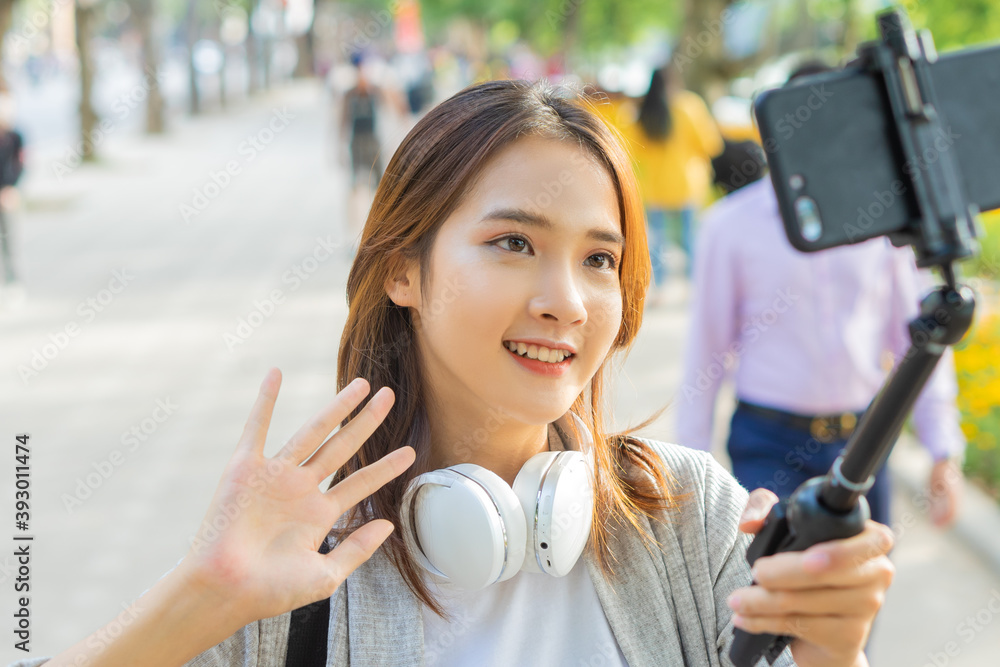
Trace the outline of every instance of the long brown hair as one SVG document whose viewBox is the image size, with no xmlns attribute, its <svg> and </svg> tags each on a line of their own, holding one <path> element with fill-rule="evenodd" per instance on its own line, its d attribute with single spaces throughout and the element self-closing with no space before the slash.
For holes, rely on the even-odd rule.
<svg viewBox="0 0 1000 667">
<path fill-rule="evenodd" d="M 628 431 L 606 435 L 603 423 L 603 384 L 605 369 L 616 351 L 627 351 L 640 328 L 644 298 L 651 274 L 642 205 L 631 163 L 619 136 L 600 119 L 587 95 L 539 82 L 497 80 L 470 86 L 430 110 L 411 130 L 389 162 L 374 198 L 347 283 L 348 315 L 338 355 L 338 390 L 357 377 L 366 378 L 373 390 L 388 385 L 396 395 L 395 404 L 382 424 L 333 478 L 331 486 L 403 445 L 413 446 L 418 456 L 412 467 L 349 512 L 340 536 L 375 518 L 390 519 L 396 529 L 381 546 L 415 595 L 441 617 L 446 616 L 419 576 L 420 566 L 408 553 L 402 539 L 399 506 L 408 482 L 427 467 L 431 445 L 427 412 L 421 387 L 424 380 L 416 351 L 413 326 L 408 309 L 392 303 L 385 290 L 386 281 L 411 261 L 419 262 L 422 284 L 428 274 L 429 256 L 438 228 L 458 205 L 490 159 L 521 136 L 530 135 L 575 142 L 605 166 L 616 189 L 625 248 L 619 266 L 623 312 L 620 328 L 607 358 L 570 409 L 589 427 L 595 444 L 595 495 L 593 527 L 587 549 L 594 549 L 604 575 L 614 574 L 608 545 L 609 521 L 630 523 L 648 543 L 657 543 L 639 521 L 640 513 L 650 517 L 675 505 L 668 477 L 661 472 L 656 454 L 644 443 L 628 434 L 652 422 L 659 413 Z M 628 473 L 632 466 L 652 476 Z"/>
</svg>

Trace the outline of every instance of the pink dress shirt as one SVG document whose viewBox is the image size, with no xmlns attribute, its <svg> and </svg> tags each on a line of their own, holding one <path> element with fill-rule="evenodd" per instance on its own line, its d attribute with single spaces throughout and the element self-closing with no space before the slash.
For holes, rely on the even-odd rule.
<svg viewBox="0 0 1000 667">
<path fill-rule="evenodd" d="M 765 178 L 724 198 L 703 214 L 696 249 L 692 314 L 683 379 L 677 402 L 679 442 L 695 449 L 710 450 L 715 397 L 725 376 L 734 374 L 736 396 L 749 402 L 805 415 L 865 410 L 887 376 L 885 363 L 901 358 L 910 345 L 907 323 L 918 314 L 920 298 L 933 286 L 916 267 L 911 248 L 894 248 L 885 237 L 813 253 L 800 253 L 786 239 L 770 178 Z M 918 437 L 936 461 L 961 451 L 965 445 L 955 401 L 957 393 L 953 356 L 948 349 L 914 405 L 913 422 Z"/>
</svg>

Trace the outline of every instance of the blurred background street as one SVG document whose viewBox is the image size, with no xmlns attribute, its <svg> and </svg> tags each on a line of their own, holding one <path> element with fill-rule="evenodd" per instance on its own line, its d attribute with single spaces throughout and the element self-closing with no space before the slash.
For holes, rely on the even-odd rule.
<svg viewBox="0 0 1000 667">
<path fill-rule="evenodd" d="M 441 3 L 198 3 L 96 1 L 75 6 L 21 2 L 7 8 L 0 121 L 22 135 L 24 176 L 1 202 L 7 218 L 15 279 L 0 285 L 0 425 L 10 454 L 0 458 L 1 501 L 14 508 L 14 435 L 31 435 L 32 655 L 52 655 L 101 626 L 182 558 L 228 461 L 266 369 L 277 365 L 284 375 L 265 453 L 271 454 L 336 391 L 336 350 L 346 315 L 345 282 L 368 199 L 368 173 L 351 178 L 346 100 L 362 75 L 380 90 L 377 135 L 381 168 L 421 113 L 469 83 L 490 78 L 543 75 L 572 84 L 594 83 L 610 95 L 613 123 L 645 93 L 651 69 L 673 55 L 688 53 L 685 86 L 703 96 L 726 140 L 759 142 L 748 113 L 751 93 L 784 80 L 792 56 L 820 52 L 833 62 L 873 35 L 874 2 L 693 2 L 665 14 L 661 3 L 623 2 L 606 22 L 591 4 L 562 1 L 533 19 L 525 3 L 500 3 L 490 12 L 469 2 L 464 14 Z M 875 627 L 870 655 L 874 666 L 991 667 L 1000 653 L 1000 554 L 962 534 L 998 524 L 1000 380 L 993 367 L 1000 328 L 996 305 L 998 217 L 983 216 L 988 235 L 968 280 L 982 297 L 984 313 L 967 354 L 957 354 L 963 432 L 969 439 L 966 471 L 987 522 L 941 529 L 931 526 L 913 480 L 926 480 L 929 458 L 907 435 L 891 462 L 902 477 L 893 489 L 897 576 Z M 654 295 L 633 351 L 615 378 L 615 425 L 635 424 L 666 403 L 674 405 L 643 434 L 674 442 L 691 303 L 691 282 L 679 271 Z M 1000 39 L 1000 9 L 972 1 L 960 4 L 946 27 L 944 2 L 907 5 L 916 24 L 934 27 L 940 48 Z M 0 554 L 0 618 L 12 619 L 16 565 L 11 541 Z M 726 383 L 717 407 L 714 452 L 722 462 L 734 392 Z M 0 664 L 24 657 L 1 624 Z M 684 251 L 672 245 L 666 259 L 684 266 Z M 82 51 L 73 25 L 91 30 Z M 81 89 L 82 70 L 94 77 L 91 88 Z M 143 50 L 152 29 L 155 58 Z M 148 102 L 158 96 L 163 104 L 152 114 Z"/>
</svg>

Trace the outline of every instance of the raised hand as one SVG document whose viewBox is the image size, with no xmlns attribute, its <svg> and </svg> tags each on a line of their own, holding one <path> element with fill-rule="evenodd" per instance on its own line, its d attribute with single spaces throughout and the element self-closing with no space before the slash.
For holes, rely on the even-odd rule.
<svg viewBox="0 0 1000 667">
<path fill-rule="evenodd" d="M 226 469 L 191 548 L 180 565 L 193 583 L 217 596 L 222 613 L 230 614 L 233 627 L 282 613 L 329 596 L 359 566 L 371 556 L 394 529 L 388 520 L 374 520 L 359 528 L 328 554 L 317 553 L 319 546 L 339 516 L 407 469 L 416 458 L 412 447 L 403 447 L 347 477 L 327 492 L 320 491 L 319 484 L 352 456 L 385 418 L 395 399 L 390 388 L 381 388 L 354 419 L 327 439 L 332 430 L 370 393 L 365 379 L 355 379 L 293 436 L 273 459 L 263 456 L 265 440 L 281 379 L 280 371 L 272 368 L 266 375 L 235 452 Z"/>
<path fill-rule="evenodd" d="M 797 638 L 791 644 L 793 657 L 799 667 L 854 667 L 868 664 L 863 652 L 873 622 L 893 577 L 894 568 L 887 556 L 893 544 L 892 531 L 886 526 L 869 520 L 865 530 L 854 537 L 821 543 L 800 552 L 785 552 L 759 558 L 752 568 L 757 585 L 738 589 L 731 594 L 728 605 L 734 610 L 733 624 L 749 632 L 793 636 Z M 759 531 L 768 512 L 778 498 L 770 491 L 760 489 L 753 491 L 741 521 L 741 530 L 752 534 Z"/>
</svg>

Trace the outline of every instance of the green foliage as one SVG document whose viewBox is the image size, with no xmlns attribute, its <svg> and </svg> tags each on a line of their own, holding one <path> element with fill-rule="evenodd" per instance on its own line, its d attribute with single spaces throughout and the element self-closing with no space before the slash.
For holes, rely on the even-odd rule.
<svg viewBox="0 0 1000 667">
<path fill-rule="evenodd" d="M 488 28 L 499 22 L 507 22 L 515 27 L 517 36 L 545 55 L 557 52 L 569 41 L 573 41 L 576 47 L 589 51 L 630 43 L 644 30 L 651 27 L 671 27 L 677 24 L 680 3 L 656 0 L 436 0 L 423 0 L 422 11 L 427 30 L 433 36 L 441 33 L 449 21 L 460 15 Z"/>
<path fill-rule="evenodd" d="M 977 321 L 968 335 L 953 349 L 959 390 L 958 403 L 962 420 L 962 429 L 968 441 L 966 452 L 965 472 L 970 478 L 978 480 L 994 497 L 1000 498 L 1000 372 L 995 365 L 996 350 L 1000 347 L 1000 314 L 993 314 Z"/>
<path fill-rule="evenodd" d="M 901 4 L 906 10 L 915 28 L 929 28 L 934 36 L 934 41 L 939 51 L 943 51 L 981 43 L 1000 40 L 1000 3 L 995 0 L 904 0 Z"/>
<path fill-rule="evenodd" d="M 1000 208 L 981 215 L 982 228 L 983 234 L 977 238 L 979 245 L 979 255 L 966 261 L 962 265 L 962 272 L 966 275 L 975 275 L 988 280 L 1000 281 Z"/>
</svg>

